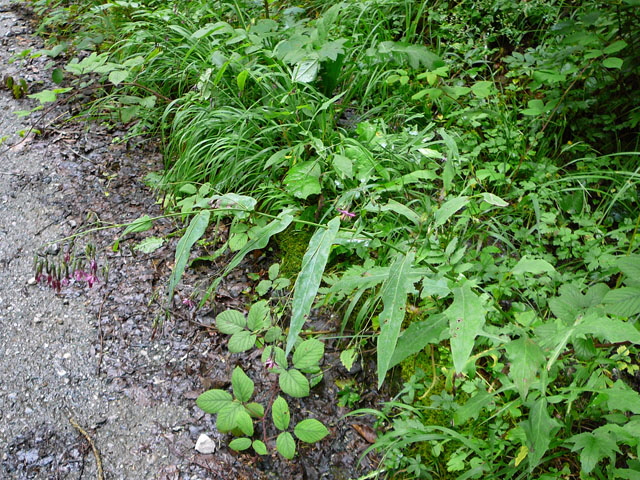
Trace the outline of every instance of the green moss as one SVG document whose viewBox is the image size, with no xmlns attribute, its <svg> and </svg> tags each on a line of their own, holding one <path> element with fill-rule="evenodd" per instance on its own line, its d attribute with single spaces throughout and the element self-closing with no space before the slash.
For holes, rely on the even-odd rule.
<svg viewBox="0 0 640 480">
<path fill-rule="evenodd" d="M 291 226 L 275 237 L 278 248 L 278 254 L 280 258 L 280 275 L 287 278 L 294 280 L 300 272 L 303 257 L 313 233 L 307 229 L 297 229 L 293 226 Z"/>
</svg>

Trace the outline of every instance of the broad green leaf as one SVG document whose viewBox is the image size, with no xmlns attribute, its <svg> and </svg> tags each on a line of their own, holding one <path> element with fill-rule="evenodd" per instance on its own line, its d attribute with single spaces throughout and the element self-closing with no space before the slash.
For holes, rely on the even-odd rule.
<svg viewBox="0 0 640 480">
<path fill-rule="evenodd" d="M 319 421 L 315 419 L 306 419 L 297 424 L 294 429 L 294 433 L 298 439 L 307 443 L 314 443 L 322 439 L 330 433 L 325 426 Z"/>
<path fill-rule="evenodd" d="M 287 402 L 281 397 L 279 395 L 273 403 L 272 408 L 272 415 L 274 424 L 276 428 L 280 430 L 284 430 L 288 429 L 290 422 L 290 411 Z"/>
<path fill-rule="evenodd" d="M 232 335 L 228 343 L 228 350 L 232 353 L 238 353 L 246 351 L 254 347 L 257 335 L 247 330 L 243 330 Z"/>
<path fill-rule="evenodd" d="M 172 300 L 175 289 L 183 274 L 189 258 L 192 246 L 200 239 L 205 232 L 209 224 L 210 214 L 209 210 L 203 210 L 196 215 L 191 221 L 186 231 L 177 244 L 175 258 L 175 264 L 169 280 L 168 295 L 169 304 Z"/>
<path fill-rule="evenodd" d="M 348 349 L 342 351 L 340 355 L 340 360 L 345 369 L 349 372 L 352 368 L 355 361 L 358 355 L 356 349 Z"/>
<path fill-rule="evenodd" d="M 44 90 L 37 93 L 27 95 L 27 97 L 36 99 L 42 104 L 52 102 L 56 102 L 57 96 L 53 91 L 49 90 Z"/>
<path fill-rule="evenodd" d="M 213 195 L 210 200 L 212 201 L 215 208 L 223 210 L 228 209 L 236 218 L 246 218 L 255 208 L 257 201 L 256 199 L 250 196 L 243 195 L 232 193 L 228 193 L 223 195 Z"/>
<path fill-rule="evenodd" d="M 272 285 L 272 281 L 268 280 L 261 280 L 257 286 L 255 287 L 255 291 L 259 296 L 263 296 L 264 295 L 270 290 Z"/>
<path fill-rule="evenodd" d="M 274 327 L 269 328 L 265 334 L 264 337 L 264 341 L 268 343 L 272 343 L 276 341 L 280 338 L 282 334 L 282 330 L 281 328 L 277 326 L 272 326 Z"/>
<path fill-rule="evenodd" d="M 628 341 L 636 344 L 640 344 L 640 333 L 633 323 L 601 315 L 596 312 L 589 312 L 584 317 L 582 321 L 578 323 L 575 329 L 575 334 L 591 334 L 597 338 L 606 340 L 613 343 L 624 342 Z"/>
<path fill-rule="evenodd" d="M 148 237 L 139 242 L 134 248 L 134 250 L 139 251 L 146 254 L 151 253 L 163 246 L 165 240 L 163 238 L 153 237 Z"/>
<path fill-rule="evenodd" d="M 619 40 L 614 42 L 605 48 L 604 47 L 603 53 L 604 53 L 608 55 L 615 53 L 622 50 L 627 47 L 628 43 L 623 40 Z"/>
<path fill-rule="evenodd" d="M 332 163 L 334 168 L 340 177 L 341 178 L 347 178 L 351 179 L 353 176 L 353 164 L 351 160 L 347 157 L 343 155 L 335 154 L 333 157 Z"/>
<path fill-rule="evenodd" d="M 477 419 L 483 409 L 492 403 L 494 396 L 485 390 L 482 389 L 478 391 L 454 412 L 454 422 L 457 427 L 472 418 Z"/>
<path fill-rule="evenodd" d="M 109 81 L 115 85 L 118 85 L 126 80 L 130 73 L 129 71 L 123 70 L 115 70 L 110 73 L 108 77 Z"/>
<path fill-rule="evenodd" d="M 296 347 L 292 358 L 292 362 L 295 368 L 302 370 L 318 365 L 324 354 L 324 344 L 320 341 L 316 339 L 310 339 L 304 341 Z"/>
<path fill-rule="evenodd" d="M 391 360 L 395 350 L 401 326 L 405 316 L 408 293 L 413 289 L 413 281 L 408 274 L 415 258 L 415 253 L 411 251 L 403 256 L 399 256 L 390 267 L 389 276 L 382 285 L 380 295 L 384 307 L 379 317 L 380 331 L 377 342 L 377 361 L 378 389 L 382 384 L 390 366 Z"/>
<path fill-rule="evenodd" d="M 290 460 L 294 458 L 296 452 L 296 448 L 295 441 L 292 435 L 288 432 L 283 432 L 278 435 L 276 442 L 276 447 L 278 452 L 285 458 Z"/>
<path fill-rule="evenodd" d="M 616 258 L 616 266 L 624 273 L 626 277 L 625 282 L 626 285 L 631 285 L 630 281 L 635 285 L 640 284 L 640 255 L 630 255 L 628 256 L 621 256 Z"/>
<path fill-rule="evenodd" d="M 261 404 L 254 402 L 249 403 L 245 404 L 245 409 L 249 415 L 253 418 L 260 418 L 264 417 L 264 408 Z"/>
<path fill-rule="evenodd" d="M 241 412 L 248 416 L 244 410 L 243 406 L 239 402 L 233 401 L 222 408 L 218 413 L 216 420 L 216 427 L 220 433 L 227 433 L 239 427 L 238 422 L 238 417 Z"/>
<path fill-rule="evenodd" d="M 490 81 L 478 81 L 471 86 L 471 90 L 477 97 L 481 98 L 485 98 L 495 92 L 494 82 Z"/>
<path fill-rule="evenodd" d="M 205 392 L 198 397 L 195 404 L 204 411 L 211 414 L 216 414 L 225 407 L 226 407 L 234 400 L 231 394 L 225 391 L 217 389 L 213 389 Z"/>
<path fill-rule="evenodd" d="M 279 385 L 282 391 L 292 397 L 300 398 L 308 396 L 310 388 L 307 378 L 299 371 L 295 369 L 291 369 L 287 370 L 283 370 L 279 376 Z"/>
<path fill-rule="evenodd" d="M 622 58 L 617 57 L 608 57 L 603 60 L 602 65 L 606 68 L 620 69 L 624 63 Z"/>
<path fill-rule="evenodd" d="M 64 74 L 63 70 L 59 68 L 55 68 L 52 72 L 52 76 L 51 77 L 53 82 L 59 85 L 63 82 L 64 78 Z"/>
<path fill-rule="evenodd" d="M 454 299 L 452 304 L 444 313 L 449 320 L 450 338 L 450 343 L 455 370 L 460 373 L 464 371 L 467 362 L 470 356 L 474 346 L 476 336 L 481 333 L 485 322 L 485 316 L 486 310 L 481 300 L 471 289 L 467 281 L 462 286 L 453 288 Z"/>
<path fill-rule="evenodd" d="M 484 201 L 489 204 L 501 207 L 506 207 L 510 204 L 501 198 L 491 193 L 485 192 L 482 195 Z"/>
<path fill-rule="evenodd" d="M 607 313 L 623 317 L 631 317 L 639 313 L 640 313 L 640 287 L 623 287 L 611 290 L 605 295 L 603 303 L 604 302 Z"/>
<path fill-rule="evenodd" d="M 235 451 L 242 451 L 247 449 L 251 447 L 252 443 L 251 439 L 244 437 L 240 438 L 237 438 L 233 440 L 229 443 L 229 448 L 230 448 Z"/>
<path fill-rule="evenodd" d="M 541 259 L 535 259 L 529 258 L 525 254 L 512 269 L 512 273 L 515 275 L 520 275 L 526 273 L 534 275 L 545 273 L 552 273 L 556 271 L 552 265 L 546 261 Z"/>
<path fill-rule="evenodd" d="M 385 206 L 379 207 L 380 211 L 392 211 L 407 218 L 415 224 L 418 225 L 422 222 L 421 216 L 406 206 L 392 199 L 391 198 Z"/>
<path fill-rule="evenodd" d="M 238 266 L 247 254 L 253 250 L 265 248 L 272 236 L 286 229 L 293 220 L 293 216 L 285 211 L 281 213 L 278 217 L 265 226 L 257 230 L 254 236 L 247 243 L 233 258 L 228 264 L 221 276 L 216 279 L 209 287 L 206 293 L 201 300 L 200 306 L 204 305 L 213 291 L 215 291 L 222 279 Z"/>
<path fill-rule="evenodd" d="M 410 356 L 422 351 L 426 345 L 433 344 L 437 344 L 449 336 L 448 321 L 447 316 L 440 314 L 430 316 L 427 320 L 411 323 L 398 339 L 397 344 L 388 368 L 392 368 Z"/>
<path fill-rule="evenodd" d="M 245 409 L 241 407 L 237 412 L 236 417 L 236 422 L 237 426 L 244 434 L 248 436 L 252 436 L 254 432 L 253 420 L 249 414 Z"/>
<path fill-rule="evenodd" d="M 254 390 L 254 383 L 245 373 L 240 367 L 235 367 L 232 373 L 231 381 L 234 394 L 237 399 L 242 402 L 248 402 L 253 394 Z"/>
<path fill-rule="evenodd" d="M 438 210 L 434 213 L 435 221 L 434 226 L 438 227 L 442 225 L 457 212 L 469 203 L 469 197 L 465 196 L 461 196 L 449 200 L 442 204 Z"/>
<path fill-rule="evenodd" d="M 320 285 L 331 247 L 338 231 L 340 226 L 340 219 L 337 217 L 328 222 L 326 229 L 320 228 L 315 232 L 310 241 L 302 260 L 301 270 L 294 285 L 294 292 L 292 304 L 292 311 L 289 331 L 287 339 L 285 354 L 288 355 L 293 347 L 310 311 Z"/>
<path fill-rule="evenodd" d="M 284 184 L 287 191 L 294 196 L 301 199 L 305 199 L 311 195 L 317 194 L 321 193 L 321 187 L 319 179 L 321 174 L 321 170 L 317 161 L 305 161 L 297 164 L 290 169 L 284 179 Z"/>
<path fill-rule="evenodd" d="M 613 459 L 615 453 L 620 453 L 615 440 L 610 433 L 598 430 L 591 432 L 587 432 L 572 436 L 566 441 L 574 443 L 572 451 L 580 451 L 580 459 L 582 471 L 587 474 L 593 470 L 599 461 L 607 457 Z"/>
<path fill-rule="evenodd" d="M 320 64 L 318 59 L 313 59 L 300 62 L 295 65 L 292 74 L 292 81 L 295 82 L 306 83 L 310 83 L 314 81 L 317 77 L 320 68 Z"/>
<path fill-rule="evenodd" d="M 240 92 L 242 92 L 244 89 L 246 82 L 247 79 L 249 75 L 249 71 L 247 70 L 242 70 L 238 75 L 236 79 L 237 85 Z"/>
<path fill-rule="evenodd" d="M 528 108 L 521 111 L 522 115 L 532 116 L 536 116 L 544 114 L 546 110 L 545 105 L 543 101 L 538 99 L 535 99 L 528 101 Z"/>
<path fill-rule="evenodd" d="M 539 463 L 548 449 L 554 434 L 559 425 L 557 421 L 551 418 L 548 412 L 546 399 L 543 397 L 538 399 L 530 410 L 528 419 L 523 425 L 527 437 L 529 453 L 528 457 L 530 471 L 534 469 Z"/>
<path fill-rule="evenodd" d="M 522 337 L 505 345 L 507 356 L 511 364 L 509 370 L 509 376 L 514 383 L 523 401 L 526 399 L 529 390 L 545 360 L 544 351 L 534 341 L 526 337 Z"/>
<path fill-rule="evenodd" d="M 226 310 L 218 315 L 215 320 L 217 329 L 222 333 L 232 335 L 245 329 L 247 322 L 244 315 L 240 312 L 235 310 Z"/>
<path fill-rule="evenodd" d="M 267 455 L 268 451 L 266 446 L 262 441 L 258 440 L 254 440 L 252 444 L 252 446 L 257 455 Z"/>
<path fill-rule="evenodd" d="M 623 412 L 631 412 L 635 414 L 640 414 L 640 394 L 637 392 L 631 389 L 622 381 L 618 380 L 611 388 L 604 390 L 598 395 L 596 403 L 600 403 L 605 400 L 610 410 L 619 410 Z"/>
<path fill-rule="evenodd" d="M 268 328 L 271 324 L 270 315 L 270 309 L 266 300 L 262 300 L 253 304 L 250 309 L 247 318 L 247 325 L 250 330 L 254 332 Z"/>
</svg>

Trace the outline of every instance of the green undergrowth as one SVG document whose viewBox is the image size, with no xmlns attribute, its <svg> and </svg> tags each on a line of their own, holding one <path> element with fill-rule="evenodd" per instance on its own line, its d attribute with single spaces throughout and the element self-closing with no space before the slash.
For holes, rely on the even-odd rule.
<svg viewBox="0 0 640 480">
<path fill-rule="evenodd" d="M 51 45 L 39 55 L 66 56 L 66 67 L 54 75 L 62 90 L 37 94 L 43 103 L 70 89 L 94 89 L 96 94 L 86 113 L 94 120 L 127 126 L 129 134 L 155 136 L 162 140 L 165 169 L 150 175 L 169 212 L 185 222 L 167 298 L 172 299 L 197 241 L 221 240 L 211 259 L 231 252 L 229 264 L 196 296 L 201 307 L 210 301 L 219 284 L 249 254 L 275 244 L 282 253 L 282 264 L 261 283 L 259 295 L 266 296 L 282 274 L 294 280 L 282 343 L 283 359 L 293 352 L 313 306 L 329 306 L 341 314 L 339 330 L 354 333 L 341 358 L 346 366 L 371 347 L 376 351 L 378 388 L 397 365 L 406 374 L 399 394 L 378 410 L 363 409 L 355 413 L 376 415 L 380 435 L 373 446 L 384 458 L 374 475 L 392 478 L 568 478 L 595 479 L 636 478 L 640 469 L 638 367 L 640 296 L 640 162 L 639 13 L 637 0 L 568 2 L 358 0 L 339 2 L 203 2 L 109 1 L 100 3 L 33 0 Z M 129 231 L 144 232 L 154 220 L 143 216 Z"/>
</svg>

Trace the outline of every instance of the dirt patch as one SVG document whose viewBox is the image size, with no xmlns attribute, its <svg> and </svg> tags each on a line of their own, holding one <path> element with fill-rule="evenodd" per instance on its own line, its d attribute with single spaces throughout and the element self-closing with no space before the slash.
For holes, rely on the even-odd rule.
<svg viewBox="0 0 640 480">
<path fill-rule="evenodd" d="M 369 446 L 360 421 L 340 420 L 346 410 L 338 405 L 336 380 L 350 376 L 340 365 L 336 345 L 329 340 L 323 366 L 325 377 L 308 398 L 291 401 L 293 421 L 314 416 L 329 426 L 331 434 L 320 443 L 301 447 L 296 459 L 238 454 L 225 447 L 230 437 L 216 433 L 214 419 L 197 408 L 194 399 L 207 388 L 227 388 L 232 368 L 239 364 L 256 381 L 257 400 L 265 400 L 275 380 L 260 363 L 259 354 L 229 355 L 223 343 L 227 340 L 211 327 L 216 314 L 228 308 L 247 309 L 246 293 L 254 283 L 247 274 L 263 272 L 270 262 L 269 253 L 246 261 L 224 282 L 215 298 L 201 311 L 181 302 L 214 278 L 224 263 L 206 263 L 188 271 L 174 298 L 169 319 L 163 322 L 167 287 L 177 236 L 151 254 L 141 254 L 131 247 L 146 235 L 166 236 L 179 231 L 180 225 L 169 219 L 156 222 L 152 231 L 124 238 L 116 252 L 111 245 L 121 230 L 101 230 L 70 242 L 49 243 L 94 227 L 131 221 L 145 214 L 156 216 L 162 213 L 149 188 L 142 181 L 147 172 L 161 170 L 162 159 L 152 141 L 119 141 L 127 132 L 106 126 L 63 123 L 56 119 L 69 110 L 66 104 L 50 111 L 42 118 L 20 119 L 11 112 L 34 107 L 31 99 L 16 100 L 8 90 L 0 90 L 0 136 L 10 137 L 0 147 L 3 170 L 0 174 L 0 403 L 0 478 L 97 478 L 96 462 L 86 438 L 68 421 L 74 416 L 101 452 L 106 479 L 261 478 L 354 478 L 373 467 L 369 457 L 358 467 L 358 456 Z M 31 24 L 23 11 L 11 13 L 6 0 L 0 0 L 0 62 L 5 73 L 25 80 L 32 92 L 50 86 L 45 57 L 8 61 L 26 48 L 42 48 L 29 34 Z M 68 253 L 82 257 L 88 244 L 94 249 L 99 282 L 90 289 L 84 281 L 74 281 L 57 291 L 33 283 L 33 256 L 56 263 Z M 378 393 L 369 386 L 370 366 L 350 375 L 362 387 L 360 407 L 374 405 Z M 215 454 L 201 455 L 193 449 L 199 434 L 205 433 L 220 444 Z M 318 315 L 313 327 L 325 331 L 336 329 L 331 317 Z M 40 135 L 27 134 L 26 140 L 16 134 L 36 120 Z M 207 233 L 213 243 L 221 231 Z"/>
</svg>

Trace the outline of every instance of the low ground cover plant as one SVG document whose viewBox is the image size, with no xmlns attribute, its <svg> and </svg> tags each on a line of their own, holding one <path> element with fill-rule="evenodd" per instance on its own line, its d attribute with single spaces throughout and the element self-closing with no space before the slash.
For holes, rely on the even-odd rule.
<svg viewBox="0 0 640 480">
<path fill-rule="evenodd" d="M 81 8 L 73 2 L 35 0 L 34 4 L 45 17 L 42 33 L 92 18 L 91 28 L 49 52 L 69 55 L 63 82 L 76 88 L 103 87 L 88 112 L 102 121 L 129 124 L 131 135 L 159 135 L 163 141 L 166 169 L 147 178 L 163 194 L 166 208 L 186 222 L 167 296 L 172 299 L 196 242 L 208 238 L 212 222 L 228 224 L 230 235 L 216 255 L 232 252 L 230 264 L 197 298 L 204 306 L 221 281 L 250 252 L 264 248 L 283 232 L 304 230 L 309 240 L 293 288 L 286 328 L 271 340 L 270 327 L 253 325 L 239 313 L 222 315 L 218 328 L 230 336 L 230 351 L 259 348 L 280 367 L 279 378 L 287 378 L 290 354 L 295 371 L 300 332 L 313 305 L 328 305 L 342 313 L 341 330 L 353 332 L 343 360 L 351 363 L 363 344 L 375 347 L 378 387 L 388 380 L 392 368 L 402 372 L 398 395 L 379 410 L 361 411 L 378 416 L 381 435 L 373 447 L 385 455 L 378 474 L 408 478 L 632 478 L 638 473 L 638 359 L 640 299 L 638 126 L 640 118 L 637 2 L 466 2 L 378 0 L 331 2 L 184 2 L 175 6 L 153 1 L 91 3 Z M 265 451 L 268 441 L 252 439 L 251 421 L 253 388 L 242 368 L 235 373 L 234 395 L 220 391 L 208 395 L 225 401 L 212 408 L 225 432 L 239 429 L 245 436 L 232 441 L 232 448 Z M 281 439 L 277 449 L 288 459 L 293 443 L 284 396 L 277 398 L 272 419 Z M 258 295 L 286 285 L 270 272 Z M 228 409 L 242 413 L 242 425 L 228 421 Z M 145 242 L 143 251 L 152 254 L 157 239 Z M 144 217 L 137 224 L 139 232 L 152 220 Z"/>
</svg>

